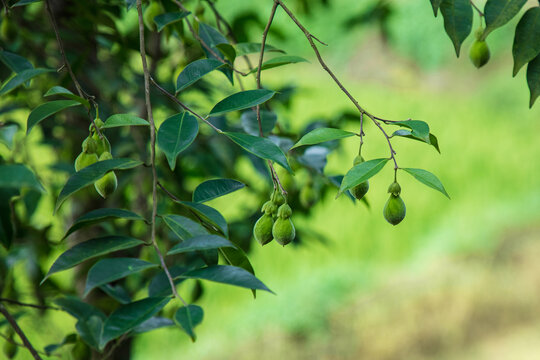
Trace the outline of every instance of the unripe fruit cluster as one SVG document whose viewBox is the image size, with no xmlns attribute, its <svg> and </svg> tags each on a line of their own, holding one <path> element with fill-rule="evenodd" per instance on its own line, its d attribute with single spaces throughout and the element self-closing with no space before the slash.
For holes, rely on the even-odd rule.
<svg viewBox="0 0 540 360">
<path fill-rule="evenodd" d="M 261 210 L 263 214 L 257 221 L 254 226 L 253 233 L 255 238 L 261 245 L 265 245 L 275 239 L 279 244 L 284 246 L 291 242 L 295 237 L 295 228 L 291 220 L 292 210 L 286 202 L 285 196 L 277 190 L 274 190 L 269 201 L 268 201 L 263 205 Z"/>
</svg>

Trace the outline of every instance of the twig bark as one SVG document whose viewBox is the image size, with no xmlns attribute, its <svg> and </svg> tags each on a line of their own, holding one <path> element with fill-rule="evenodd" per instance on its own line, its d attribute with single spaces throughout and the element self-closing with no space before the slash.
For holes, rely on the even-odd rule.
<svg viewBox="0 0 540 360">
<path fill-rule="evenodd" d="M 35 360 L 42 360 L 42 359 L 36 350 L 32 345 L 22 330 L 17 323 L 15 319 L 4 306 L 0 303 L 0 312 L 6 319 L 10 324 L 14 331 L 17 333 L 24 345 L 32 355 Z"/>
</svg>

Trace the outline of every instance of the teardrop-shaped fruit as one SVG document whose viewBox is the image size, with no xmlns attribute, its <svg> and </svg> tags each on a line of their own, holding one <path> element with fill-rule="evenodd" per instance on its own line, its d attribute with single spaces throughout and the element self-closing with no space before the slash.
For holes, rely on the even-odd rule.
<svg viewBox="0 0 540 360">
<path fill-rule="evenodd" d="M 274 222 L 272 216 L 265 213 L 258 219 L 254 226 L 253 230 L 253 234 L 256 240 L 262 245 L 269 243 L 273 239 L 272 234 L 272 229 Z"/>
<path fill-rule="evenodd" d="M 272 233 L 273 237 L 279 244 L 284 246 L 290 243 L 295 237 L 295 228 L 290 218 L 278 218 L 275 222 L 272 229 Z"/>
<path fill-rule="evenodd" d="M 369 181 L 367 180 L 354 187 L 350 190 L 352 195 L 357 199 L 360 200 L 365 196 L 369 189 Z"/>
<path fill-rule="evenodd" d="M 97 192 L 104 198 L 106 198 L 112 194 L 116 190 L 117 186 L 117 178 L 114 172 L 111 171 L 95 182 L 94 185 Z"/>
<path fill-rule="evenodd" d="M 353 164 L 354 166 L 359 164 L 363 162 L 364 162 L 364 158 L 360 155 L 357 155 L 353 161 Z"/>
<path fill-rule="evenodd" d="M 271 196 L 271 199 L 278 207 L 286 202 L 285 196 L 278 190 L 274 190 L 274 191 Z"/>
<path fill-rule="evenodd" d="M 286 219 L 291 217 L 292 213 L 292 211 L 291 207 L 287 204 L 282 204 L 278 209 L 277 216 L 282 219 Z"/>
<path fill-rule="evenodd" d="M 87 153 L 96 153 L 97 148 L 97 144 L 96 142 L 90 134 L 83 142 L 82 145 L 82 150 Z"/>
<path fill-rule="evenodd" d="M 98 156 L 100 156 L 105 152 L 110 152 L 111 150 L 111 146 L 107 138 L 102 134 L 103 137 L 101 139 L 100 136 L 96 133 L 92 134 L 92 138 L 95 142 L 96 146 L 95 151 Z"/>
<path fill-rule="evenodd" d="M 96 154 L 94 153 L 87 153 L 83 151 L 79 155 L 76 159 L 74 165 L 77 172 L 84 168 L 97 162 L 98 158 Z"/>
<path fill-rule="evenodd" d="M 401 192 L 401 187 L 397 182 L 393 182 L 389 187 L 388 189 L 388 193 L 390 193 L 394 195 L 395 196 L 399 196 Z"/>
<path fill-rule="evenodd" d="M 11 359 L 14 358 L 17 352 L 17 345 L 14 344 L 14 343 L 7 341 L 5 341 L 3 348 L 3 352 L 7 359 Z"/>
<path fill-rule="evenodd" d="M 475 67 L 479 68 L 485 65 L 489 61 L 490 57 L 490 52 L 488 46 L 486 42 L 481 40 L 475 40 L 471 46 L 469 53 L 470 60 L 474 65 Z"/>
<path fill-rule="evenodd" d="M 399 224 L 404 218 L 406 213 L 406 208 L 404 203 L 400 196 L 396 196 L 391 194 L 388 200 L 385 205 L 383 212 L 384 217 L 390 224 L 395 225 Z"/>
</svg>

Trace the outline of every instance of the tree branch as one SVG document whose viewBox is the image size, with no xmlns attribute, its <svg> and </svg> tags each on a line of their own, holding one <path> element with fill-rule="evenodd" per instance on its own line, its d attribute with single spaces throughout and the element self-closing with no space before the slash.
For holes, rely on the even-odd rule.
<svg viewBox="0 0 540 360">
<path fill-rule="evenodd" d="M 0 303 L 3 302 L 12 304 L 20 306 L 29 307 L 45 310 L 60 310 L 62 309 L 56 307 L 44 305 L 33 304 L 20 302 L 16 300 L 7 298 L 0 298 Z"/>
<path fill-rule="evenodd" d="M 38 353 L 32 345 L 22 330 L 18 325 L 15 319 L 1 303 L 0 305 L 0 312 L 6 319 L 10 324 L 13 329 L 18 335 L 22 341 L 24 345 L 32 355 L 35 360 L 43 360 Z"/>
</svg>

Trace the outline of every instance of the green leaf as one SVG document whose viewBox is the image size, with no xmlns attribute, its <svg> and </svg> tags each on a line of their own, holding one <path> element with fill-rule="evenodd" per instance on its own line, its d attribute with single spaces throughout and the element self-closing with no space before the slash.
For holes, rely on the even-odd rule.
<svg viewBox="0 0 540 360">
<path fill-rule="evenodd" d="M 147 288 L 149 297 L 161 297 L 173 295 L 172 294 L 171 286 L 168 277 L 164 271 L 161 271 L 152 278 Z M 171 276 L 174 280 L 174 284 L 176 285 L 184 281 L 185 279 L 179 277 L 188 270 L 188 268 L 175 265 L 170 267 L 168 269 Z"/>
<path fill-rule="evenodd" d="M 151 317 L 151 318 L 145 321 L 133 329 L 133 333 L 138 334 L 146 332 L 165 327 L 172 326 L 174 325 L 174 323 L 171 319 L 160 317 Z"/>
<path fill-rule="evenodd" d="M 44 73 L 51 72 L 55 71 L 51 69 L 38 68 L 34 69 L 30 69 L 24 70 L 20 72 L 8 81 L 4 83 L 4 84 L 0 90 L 0 95 L 4 95 L 17 87 L 33 78 Z"/>
<path fill-rule="evenodd" d="M 213 208 L 209 206 L 199 203 L 183 201 L 174 201 L 177 203 L 187 208 L 193 212 L 197 217 L 206 223 L 212 226 L 217 230 L 222 232 L 224 235 L 228 236 L 228 228 L 227 223 L 223 216 L 219 212 Z"/>
<path fill-rule="evenodd" d="M 438 140 L 435 135 L 434 135 L 430 133 L 427 142 L 425 138 L 421 138 L 412 134 L 413 133 L 409 130 L 401 129 L 400 130 L 396 130 L 392 135 L 393 136 L 398 136 L 406 138 L 408 138 L 426 143 L 433 146 L 440 154 L 439 144 L 438 146 Z"/>
<path fill-rule="evenodd" d="M 265 102 L 272 98 L 275 93 L 276 92 L 265 89 L 258 89 L 254 90 L 248 90 L 239 92 L 229 96 L 216 104 L 210 112 L 209 116 L 215 116 L 238 110 L 250 108 Z"/>
<path fill-rule="evenodd" d="M 488 0 L 485 6 L 484 10 L 484 14 L 486 23 L 486 27 L 484 31 L 483 38 L 487 37 L 487 35 L 496 29 L 504 25 L 510 21 L 520 10 L 527 1 L 528 0 Z"/>
<path fill-rule="evenodd" d="M 401 168 L 401 170 L 405 171 L 410 174 L 419 181 L 424 184 L 440 192 L 450 199 L 450 198 L 443 185 L 440 181 L 435 175 L 428 171 L 422 169 L 408 168 Z"/>
<path fill-rule="evenodd" d="M 349 137 L 355 135 L 355 133 L 334 128 L 316 128 L 303 136 L 291 149 L 306 145 L 311 145 L 333 140 Z"/>
<path fill-rule="evenodd" d="M 20 0 L 14 4 L 10 6 L 11 8 L 28 5 L 34 3 L 42 1 L 43 0 Z"/>
<path fill-rule="evenodd" d="M 283 167 L 291 173 L 293 173 L 289 165 L 286 157 L 282 150 L 277 145 L 267 138 L 259 137 L 242 133 L 228 132 L 223 133 L 230 138 L 234 142 L 249 152 L 263 159 L 274 161 Z"/>
<path fill-rule="evenodd" d="M 62 240 L 64 239 L 74 232 L 84 227 L 90 226 L 94 224 L 102 222 L 109 219 L 118 218 L 129 220 L 145 220 L 144 218 L 137 214 L 128 210 L 112 208 L 102 208 L 93 210 L 79 217 L 75 221 L 63 237 Z"/>
<path fill-rule="evenodd" d="M 261 47 L 261 43 L 239 43 L 235 45 L 237 57 L 243 56 L 248 54 L 259 53 L 260 53 Z M 267 44 L 265 44 L 265 52 L 278 52 L 285 53 L 285 51 L 281 50 L 278 49 L 271 45 Z"/>
<path fill-rule="evenodd" d="M 531 109 L 536 100 L 540 94 L 540 54 L 536 58 L 529 62 L 527 70 L 527 81 L 530 92 L 530 103 L 529 105 Z"/>
<path fill-rule="evenodd" d="M 80 243 L 71 248 L 60 255 L 53 264 L 44 278 L 41 282 L 41 284 L 54 273 L 69 269 L 87 260 L 113 252 L 130 248 L 144 244 L 143 241 L 130 237 L 113 235 L 93 239 Z"/>
<path fill-rule="evenodd" d="M 75 173 L 70 177 L 61 191 L 56 202 L 55 211 L 57 211 L 63 202 L 70 196 L 76 192 L 100 179 L 108 172 L 114 170 L 124 170 L 136 167 L 142 164 L 143 162 L 129 159 L 117 158 L 97 162 L 80 170 L 81 171 Z"/>
<path fill-rule="evenodd" d="M 176 160 L 179 154 L 188 147 L 193 142 L 197 135 L 199 129 L 197 119 L 186 111 L 172 116 L 165 120 L 161 125 L 158 131 L 158 146 L 166 155 L 170 168 L 174 171 L 176 164 Z"/>
<path fill-rule="evenodd" d="M 171 12 L 162 14 L 155 16 L 153 20 L 155 23 L 157 27 L 157 31 L 160 32 L 162 31 L 164 27 L 170 24 L 175 23 L 180 21 L 191 13 L 187 11 L 182 11 L 178 12 Z"/>
<path fill-rule="evenodd" d="M 12 150 L 14 143 L 14 139 L 15 135 L 19 129 L 20 127 L 18 123 L 9 121 L 2 124 L 0 124 L 0 143 L 3 143 L 8 149 Z"/>
<path fill-rule="evenodd" d="M 182 277 L 200 279 L 247 288 L 250 289 L 264 290 L 273 293 L 269 288 L 252 274 L 244 269 L 235 266 L 225 265 L 217 265 L 189 271 L 181 275 Z"/>
<path fill-rule="evenodd" d="M 220 51 L 227 59 L 231 64 L 234 63 L 236 56 L 236 52 L 235 48 L 231 45 L 227 43 L 223 43 L 221 44 L 217 44 L 216 46 Z"/>
<path fill-rule="evenodd" d="M 259 136 L 259 127 L 257 118 L 256 111 L 250 109 L 243 112 L 241 116 L 241 125 L 245 132 L 251 135 Z M 266 110 L 261 109 L 260 112 L 263 135 L 266 136 L 271 132 L 275 125 L 277 121 L 277 116 L 274 112 Z"/>
<path fill-rule="evenodd" d="M 390 160 L 387 158 L 380 158 L 363 162 L 351 168 L 344 177 L 343 179 L 337 196 L 346 191 L 367 180 L 379 172 L 386 164 Z"/>
<path fill-rule="evenodd" d="M 194 332 L 194 328 L 202 322 L 204 314 L 202 308 L 196 305 L 190 304 L 191 305 L 181 307 L 176 311 L 174 319 L 181 327 L 190 337 L 194 341 L 196 340 L 196 336 Z"/>
<path fill-rule="evenodd" d="M 216 235 L 201 235 L 186 240 L 182 242 L 177 244 L 167 252 L 167 255 L 171 255 L 176 254 L 194 251 L 201 251 L 205 250 L 218 249 L 222 247 L 236 247 L 230 241 L 220 236 Z"/>
<path fill-rule="evenodd" d="M 215 179 L 211 180 L 208 180 L 200 184 L 196 188 L 193 193 L 193 202 L 198 202 L 202 203 L 225 195 L 238 190 L 244 187 L 246 185 L 239 181 L 231 179 Z"/>
<path fill-rule="evenodd" d="M 41 184 L 36 178 L 34 173 L 24 165 L 20 164 L 13 164 L 9 165 L 0 165 L 0 188 L 20 189 L 25 188 L 31 188 L 41 192 L 45 192 L 45 190 Z"/>
<path fill-rule="evenodd" d="M 17 54 L 2 50 L 0 53 L 0 60 L 11 70 L 16 73 L 19 73 L 25 70 L 33 69 L 33 65 L 25 58 Z"/>
<path fill-rule="evenodd" d="M 184 241 L 192 237 L 202 235 L 207 235 L 208 231 L 200 224 L 189 218 L 180 215 L 168 214 L 166 215 L 162 215 L 161 217 L 165 223 L 178 238 Z"/>
<path fill-rule="evenodd" d="M 535 58 L 540 52 L 540 7 L 533 7 L 528 9 L 520 20 L 516 28 L 514 41 L 512 50 L 514 61 L 513 76 L 515 76 L 524 65 Z"/>
<path fill-rule="evenodd" d="M 13 220 L 12 211 L 12 198 L 20 193 L 18 189 L 10 189 L 0 188 L 0 244 L 3 245 L 5 249 L 9 249 L 12 244 L 14 232 Z"/>
<path fill-rule="evenodd" d="M 108 117 L 103 126 L 103 128 L 109 128 L 125 126 L 149 126 L 149 122 L 146 120 L 130 114 L 115 114 L 109 117 Z"/>
<path fill-rule="evenodd" d="M 51 96 L 58 95 L 77 101 L 81 104 L 87 108 L 90 108 L 90 103 L 85 99 L 72 93 L 71 91 L 63 87 L 59 86 L 54 86 L 46 92 L 44 96 Z"/>
<path fill-rule="evenodd" d="M 179 75 L 176 82 L 176 93 L 177 93 L 183 90 L 200 79 L 207 74 L 225 65 L 225 64 L 218 60 L 214 59 L 201 59 L 190 63 L 185 67 Z"/>
<path fill-rule="evenodd" d="M 442 0 L 440 7 L 441 12 L 444 18 L 444 26 L 447 33 L 452 42 L 453 42 L 456 54 L 459 58 L 461 45 L 470 33 L 472 28 L 473 16 L 473 9 L 470 0 Z"/>
<path fill-rule="evenodd" d="M 43 104 L 33 109 L 29 116 L 27 120 L 27 134 L 31 131 L 33 127 L 43 120 L 56 113 L 66 108 L 81 105 L 80 101 L 72 100 L 55 100 Z"/>
<path fill-rule="evenodd" d="M 229 248 L 225 247 L 218 249 L 224 259 L 228 265 L 236 266 L 244 269 L 255 276 L 255 272 L 248 258 L 246 253 L 240 248 L 239 244 L 232 243 L 237 246 L 233 248 L 229 247 Z M 256 297 L 256 290 L 252 289 L 253 296 Z"/>
<path fill-rule="evenodd" d="M 105 322 L 103 327 L 103 331 L 100 342 L 100 350 L 104 349 L 104 348 L 108 342 L 128 332 L 137 326 L 150 318 L 158 312 L 170 301 L 170 297 L 150 297 L 121 306 L 113 312 Z"/>
<path fill-rule="evenodd" d="M 125 289 L 121 286 L 117 285 L 106 284 L 98 287 L 108 295 L 117 301 L 122 304 L 126 304 L 131 302 L 132 301 L 129 295 Z"/>
<path fill-rule="evenodd" d="M 67 344 L 73 344 L 77 342 L 77 334 L 76 336 L 75 332 L 64 337 L 64 339 L 59 343 L 50 344 L 44 347 L 44 350 L 47 355 L 49 355 L 62 347 Z"/>
<path fill-rule="evenodd" d="M 129 275 L 152 268 L 156 268 L 158 265 L 135 258 L 112 258 L 110 259 L 102 259 L 93 265 L 88 272 L 86 284 L 83 297 L 86 297 L 90 291 L 97 287 L 123 278 Z"/>
<path fill-rule="evenodd" d="M 443 0 L 429 0 L 431 1 L 432 8 L 433 8 L 434 15 L 436 18 L 438 14 L 438 10 L 442 1 Z"/>
<path fill-rule="evenodd" d="M 229 43 L 225 37 L 216 29 L 204 23 L 199 23 L 199 35 L 203 42 L 207 44 L 213 51 L 217 56 L 217 57 L 204 46 L 201 45 L 203 50 L 208 58 L 225 60 L 219 51 L 217 45 L 222 44 L 227 44 Z M 227 67 L 223 67 L 218 69 L 218 70 L 226 75 L 230 82 L 234 85 L 233 79 L 233 73 L 231 68 Z"/>
<path fill-rule="evenodd" d="M 297 56 L 283 55 L 285 56 L 279 56 L 266 61 L 263 63 L 261 69 L 264 70 L 270 69 L 276 67 L 282 66 L 295 63 L 305 62 L 309 62 L 309 61 L 301 57 Z M 249 72 L 251 73 L 255 73 L 258 71 L 258 67 L 255 67 L 254 69 Z"/>
<path fill-rule="evenodd" d="M 390 125 L 402 126 L 411 129 L 411 135 L 425 142 L 429 143 L 429 134 L 430 130 L 428 125 L 426 122 L 418 120 L 408 120 L 404 121 L 400 121 L 387 123 Z"/>
</svg>

